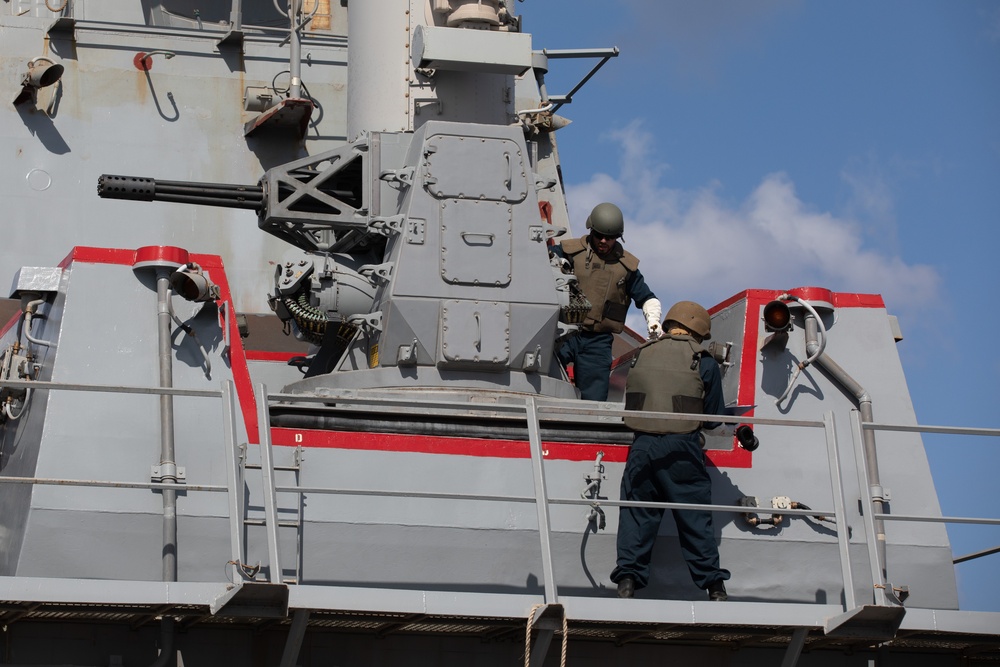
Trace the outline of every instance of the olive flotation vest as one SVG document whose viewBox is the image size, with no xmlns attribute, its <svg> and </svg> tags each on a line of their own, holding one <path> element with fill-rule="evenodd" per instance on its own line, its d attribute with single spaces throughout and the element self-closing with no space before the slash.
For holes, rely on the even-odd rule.
<svg viewBox="0 0 1000 667">
<path fill-rule="evenodd" d="M 624 286 L 630 274 L 638 269 L 639 259 L 625 250 L 620 243 L 616 243 L 606 260 L 601 258 L 588 246 L 588 236 L 565 240 L 560 245 L 566 257 L 571 263 L 580 288 L 592 306 L 581 327 L 588 331 L 617 333 L 623 331 L 628 308 L 631 299 Z"/>
<path fill-rule="evenodd" d="M 644 346 L 634 358 L 626 380 L 625 399 L 625 409 L 630 410 L 703 414 L 705 390 L 699 371 L 701 358 L 708 354 L 692 337 L 684 335 L 666 335 Z M 697 432 L 701 426 L 701 421 L 690 420 L 625 416 L 624 423 L 631 429 L 642 432 L 664 434 Z"/>
</svg>

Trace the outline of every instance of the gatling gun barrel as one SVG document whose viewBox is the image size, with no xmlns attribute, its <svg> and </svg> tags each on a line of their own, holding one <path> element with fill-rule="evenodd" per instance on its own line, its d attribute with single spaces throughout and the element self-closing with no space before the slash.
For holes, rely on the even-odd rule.
<svg viewBox="0 0 1000 667">
<path fill-rule="evenodd" d="M 181 181 L 166 181 L 143 177 L 104 174 L 99 177 L 97 190 L 100 198 L 140 201 L 159 201 L 233 208 L 261 211 L 266 205 L 263 185 L 218 184 Z"/>
</svg>

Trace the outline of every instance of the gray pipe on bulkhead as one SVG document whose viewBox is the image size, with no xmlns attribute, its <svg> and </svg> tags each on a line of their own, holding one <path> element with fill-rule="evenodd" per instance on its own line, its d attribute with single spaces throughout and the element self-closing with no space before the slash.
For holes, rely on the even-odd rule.
<svg viewBox="0 0 1000 667">
<path fill-rule="evenodd" d="M 164 388 L 172 388 L 172 379 L 171 312 L 169 301 L 171 293 L 168 270 L 160 270 L 157 275 L 158 327 L 159 387 Z M 173 396 L 166 394 L 160 394 L 160 473 L 163 482 L 177 483 L 177 473 L 174 448 L 174 423 Z M 177 539 L 176 500 L 176 491 L 172 489 L 162 489 L 163 507 L 163 581 L 177 581 L 176 543 Z"/>
<path fill-rule="evenodd" d="M 290 73 L 289 98 L 301 98 L 302 91 L 301 78 L 301 41 L 299 17 L 302 4 L 301 0 L 293 0 L 289 3 L 288 14 L 290 22 Z M 318 9 L 318 2 L 316 8 Z"/>
<path fill-rule="evenodd" d="M 857 401 L 862 423 L 873 423 L 872 399 L 868 392 L 837 363 L 824 352 L 817 356 L 814 363 L 822 368 L 848 393 Z M 874 431 L 863 428 L 863 443 L 869 489 L 875 513 L 883 513 L 884 492 L 880 482 Z M 806 343 L 807 354 L 811 356 L 819 349 L 818 332 L 819 325 L 816 316 L 807 309 L 805 317 Z M 883 576 L 886 577 L 886 540 L 883 520 L 877 519 L 874 522 L 876 534 L 878 559 Z"/>
<path fill-rule="evenodd" d="M 159 387 L 172 388 L 171 305 L 170 269 L 158 269 L 157 280 Z M 176 491 L 172 489 L 162 489 L 163 520 L 162 533 L 162 579 L 166 582 L 177 581 L 177 534 Z M 160 474 L 162 482 L 177 483 L 177 469 L 175 460 L 173 396 L 166 394 L 160 394 Z M 174 618 L 164 615 L 161 620 L 160 654 L 150 667 L 165 667 L 173 662 Z"/>
</svg>

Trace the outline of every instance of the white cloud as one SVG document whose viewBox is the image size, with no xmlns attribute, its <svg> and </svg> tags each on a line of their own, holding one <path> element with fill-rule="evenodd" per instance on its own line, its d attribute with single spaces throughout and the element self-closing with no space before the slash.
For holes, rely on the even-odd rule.
<svg viewBox="0 0 1000 667">
<path fill-rule="evenodd" d="M 891 312 L 903 314 L 921 309 L 938 298 L 940 278 L 934 267 L 909 263 L 893 253 L 866 245 L 862 226 L 854 219 L 816 210 L 798 198 L 793 182 L 783 173 L 767 174 L 746 200 L 735 206 L 717 196 L 718 184 L 710 184 L 698 191 L 688 192 L 667 187 L 661 180 L 668 166 L 657 161 L 652 150 L 652 137 L 637 121 L 608 135 L 622 147 L 618 174 L 596 173 L 588 182 L 566 186 L 573 220 L 585 220 L 587 211 L 602 201 L 613 201 L 623 209 L 626 219 L 625 246 L 640 258 L 643 275 L 666 307 L 680 299 L 694 299 L 709 307 L 747 288 L 784 290 L 800 286 L 820 286 L 836 292 L 881 293 Z M 881 212 L 893 210 L 888 190 L 880 186 L 870 195 Z"/>
</svg>

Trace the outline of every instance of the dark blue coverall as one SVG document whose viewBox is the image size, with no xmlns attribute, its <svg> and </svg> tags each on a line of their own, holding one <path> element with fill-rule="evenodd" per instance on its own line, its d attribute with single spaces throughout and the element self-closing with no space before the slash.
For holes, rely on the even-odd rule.
<svg viewBox="0 0 1000 667">
<path fill-rule="evenodd" d="M 604 401 L 608 398 L 611 366 L 613 361 L 612 350 L 614 334 L 607 332 L 596 332 L 583 329 L 564 340 L 556 351 L 556 356 L 565 369 L 571 362 L 574 366 L 574 382 L 584 400 Z M 640 309 L 649 298 L 656 298 L 638 269 L 629 273 L 625 283 L 625 291 Z M 549 250 L 558 257 L 565 258 L 565 254 L 559 245 L 555 245 Z"/>
<path fill-rule="evenodd" d="M 621 484 L 621 500 L 710 504 L 712 488 L 698 431 L 686 434 L 657 434 L 637 432 L 630 448 Z M 626 575 L 633 576 L 636 591 L 648 585 L 652 550 L 664 512 L 658 508 L 620 507 L 617 541 L 617 566 L 609 577 L 616 583 Z M 731 572 L 721 568 L 712 522 L 712 512 L 705 510 L 676 510 L 672 511 L 676 523 L 681 550 L 695 585 L 703 590 L 718 580 L 728 580 Z M 700 361 L 699 374 L 705 386 L 704 409 L 706 414 L 724 414 L 725 408 L 721 384 L 721 373 L 718 363 L 711 357 L 705 356 Z M 703 428 L 710 429 L 717 427 L 720 423 L 703 423 Z"/>
</svg>

